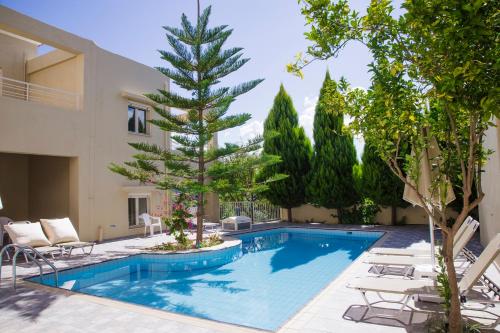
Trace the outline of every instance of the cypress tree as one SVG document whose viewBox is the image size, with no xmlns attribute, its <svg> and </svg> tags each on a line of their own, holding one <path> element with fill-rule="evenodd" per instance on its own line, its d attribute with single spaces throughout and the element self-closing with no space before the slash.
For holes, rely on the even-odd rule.
<svg viewBox="0 0 500 333">
<path fill-rule="evenodd" d="M 120 165 L 112 163 L 109 169 L 130 179 L 154 185 L 163 190 L 174 190 L 194 196 L 197 202 L 197 230 L 196 245 L 201 244 L 203 232 L 204 197 L 207 192 L 218 192 L 214 180 L 225 177 L 230 170 L 220 170 L 218 162 L 236 154 L 260 149 L 262 138 L 257 138 L 244 145 L 226 143 L 223 147 L 209 145 L 210 141 L 218 132 L 245 124 L 251 118 L 250 114 L 227 115 L 227 111 L 236 97 L 249 91 L 260 83 L 261 79 L 249 81 L 233 87 L 224 87 L 219 85 L 221 80 L 244 65 L 250 59 L 242 58 L 241 48 L 235 47 L 224 50 L 223 46 L 233 31 L 225 25 L 208 28 L 211 7 L 207 8 L 200 14 L 198 5 L 198 17 L 194 26 L 183 13 L 181 19 L 181 28 L 165 26 L 167 40 L 172 51 L 159 51 L 162 59 L 169 63 L 171 67 L 156 68 L 178 86 L 187 91 L 186 96 L 158 88 L 157 93 L 145 94 L 157 105 L 154 109 L 160 118 L 148 120 L 152 125 L 172 134 L 171 139 L 180 145 L 175 153 L 153 144 L 143 143 L 129 143 L 138 152 L 133 156 L 134 160 Z M 186 112 L 181 115 L 173 115 L 168 108 L 175 108 Z"/>
<path fill-rule="evenodd" d="M 341 224 L 344 210 L 357 202 L 358 196 L 355 186 L 355 180 L 353 176 L 353 168 L 357 163 L 356 153 L 352 136 L 343 130 L 344 115 L 343 110 L 345 103 L 343 92 L 343 81 L 338 84 L 332 80 L 327 71 L 321 90 L 315 113 L 313 130 L 314 142 L 314 151 L 312 159 L 308 188 L 308 199 L 315 205 L 336 209 L 339 221 Z"/>
<path fill-rule="evenodd" d="M 378 205 L 391 207 L 391 223 L 394 225 L 397 221 L 397 207 L 407 207 L 408 203 L 402 199 L 404 190 L 404 183 L 390 170 L 388 166 L 381 158 L 378 154 L 374 146 L 367 142 L 365 145 L 362 157 L 362 169 L 361 182 L 363 191 L 363 195 L 371 199 Z"/>
<path fill-rule="evenodd" d="M 270 183 L 267 190 L 263 194 L 270 202 L 288 210 L 288 221 L 292 222 L 292 208 L 299 206 L 305 202 L 306 177 L 310 169 L 310 159 L 312 154 L 310 141 L 306 136 L 303 128 L 299 126 L 297 113 L 293 105 L 292 100 L 285 90 L 282 84 L 274 100 L 274 103 L 264 124 L 264 139 L 263 150 L 265 154 L 276 155 L 281 158 L 281 162 L 276 164 L 264 167 L 260 173 L 259 178 L 270 178 L 277 174 L 283 174 L 288 176 L 286 178 Z"/>
</svg>

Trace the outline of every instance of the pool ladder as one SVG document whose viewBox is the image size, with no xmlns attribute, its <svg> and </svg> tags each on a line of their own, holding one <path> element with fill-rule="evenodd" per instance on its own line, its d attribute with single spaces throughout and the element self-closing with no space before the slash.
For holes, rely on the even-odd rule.
<svg viewBox="0 0 500 333">
<path fill-rule="evenodd" d="M 28 245 L 24 245 L 8 244 L 0 251 L 0 284 L 1 282 L 1 276 L 3 261 L 3 256 L 6 251 L 10 248 L 16 248 L 15 253 L 12 260 L 12 268 L 13 288 L 16 289 L 16 285 L 17 275 L 16 276 L 17 258 L 18 254 L 23 253 L 27 259 L 28 258 L 34 262 L 39 267 L 40 273 L 40 279 L 43 279 L 43 268 L 41 263 L 37 260 L 37 256 L 45 263 L 54 271 L 55 279 L 55 286 L 58 287 L 58 269 L 46 258 L 38 251 L 34 248 Z"/>
</svg>

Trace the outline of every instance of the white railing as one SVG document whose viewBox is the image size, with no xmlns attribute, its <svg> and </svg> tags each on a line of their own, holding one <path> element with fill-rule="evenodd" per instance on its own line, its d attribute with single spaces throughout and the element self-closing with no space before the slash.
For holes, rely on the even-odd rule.
<svg viewBox="0 0 500 333">
<path fill-rule="evenodd" d="M 281 219 L 280 212 L 280 208 L 271 204 L 267 202 L 257 201 L 253 202 L 247 201 L 240 202 L 220 202 L 220 218 L 223 219 L 230 216 L 247 216 L 251 218 L 253 222 L 266 222 L 279 220 Z"/>
<path fill-rule="evenodd" d="M 80 108 L 80 94 L 63 90 L 47 87 L 45 86 L 27 82 L 15 80 L 7 77 L 0 76 L 0 96 L 4 96 L 22 100 L 35 102 L 54 106 L 68 109 L 79 110 Z"/>
</svg>

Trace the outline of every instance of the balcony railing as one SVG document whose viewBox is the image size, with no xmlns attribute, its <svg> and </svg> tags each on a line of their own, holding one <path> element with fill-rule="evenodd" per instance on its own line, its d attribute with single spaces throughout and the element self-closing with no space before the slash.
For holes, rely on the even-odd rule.
<svg viewBox="0 0 500 333">
<path fill-rule="evenodd" d="M 68 109 L 79 110 L 81 106 L 81 98 L 80 94 L 63 90 L 48 87 L 41 85 L 31 83 L 0 76 L 0 95 L 17 99 L 39 103 Z"/>
</svg>

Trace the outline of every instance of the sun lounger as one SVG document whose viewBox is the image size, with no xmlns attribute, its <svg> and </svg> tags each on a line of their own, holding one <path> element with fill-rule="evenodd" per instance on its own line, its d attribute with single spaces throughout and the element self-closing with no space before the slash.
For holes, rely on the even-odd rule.
<svg viewBox="0 0 500 333">
<path fill-rule="evenodd" d="M 347 287 L 360 291 L 366 304 L 368 307 L 368 311 L 373 310 L 374 305 L 380 303 L 393 303 L 402 304 L 397 315 L 377 315 L 374 317 L 382 317 L 397 318 L 407 306 L 411 311 L 408 302 L 413 295 L 434 295 L 434 297 L 438 297 L 436 281 L 423 279 L 421 280 L 412 280 L 396 278 L 374 277 L 364 277 L 362 278 L 356 278 L 347 284 Z M 463 276 L 458 285 L 460 297 L 462 303 L 471 302 L 475 302 L 483 304 L 497 302 L 494 300 L 489 300 L 482 297 L 476 299 L 474 291 L 477 291 L 477 284 L 486 270 L 500 254 L 500 234 L 497 234 L 495 238 L 491 241 L 478 258 L 468 269 Z M 396 301 L 384 299 L 382 293 L 403 295 L 403 299 Z M 379 294 L 380 300 L 370 303 L 365 293 L 372 292 Z"/>
<path fill-rule="evenodd" d="M 431 265 L 431 260 L 430 255 L 424 256 L 381 255 L 375 255 L 371 254 L 362 261 L 372 265 L 374 274 L 382 275 L 391 274 L 402 275 L 407 277 L 412 273 L 415 266 L 420 265 Z M 465 246 L 470 240 L 479 226 L 479 222 L 472 220 L 465 229 L 462 234 L 462 235 L 454 245 L 453 251 L 454 259 L 459 255 Z M 402 269 L 398 270 L 390 269 L 391 266 L 401 267 Z"/>
<path fill-rule="evenodd" d="M 409 248 L 405 249 L 391 248 L 372 248 L 369 252 L 370 254 L 381 255 L 387 255 L 410 256 L 430 256 L 430 246 L 427 248 Z M 472 226 L 474 219 L 469 216 L 463 223 L 456 234 L 454 238 L 454 243 L 457 243 L 463 235 L 467 228 Z M 438 248 L 436 245 L 436 251 Z"/>
<path fill-rule="evenodd" d="M 74 227 L 69 218 L 63 218 L 61 219 L 41 219 L 41 223 L 48 238 L 51 244 L 59 248 L 70 257 L 72 255 L 72 251 L 77 248 L 81 249 L 84 255 L 89 255 L 92 253 L 95 243 L 93 242 L 86 242 L 80 241 L 79 237 Z M 89 249 L 87 253 L 85 247 Z"/>
<path fill-rule="evenodd" d="M 20 246 L 28 246 L 35 249 L 42 255 L 50 255 L 54 259 L 54 254 L 61 254 L 62 252 L 60 248 L 53 246 L 44 233 L 39 222 L 33 223 L 29 221 L 19 221 L 17 222 L 10 222 L 6 225 L 4 227 L 12 241 L 12 244 Z M 28 257 L 25 253 L 24 255 L 26 262 L 29 262 Z"/>
<path fill-rule="evenodd" d="M 232 216 L 222 220 L 222 226 L 223 230 L 232 231 L 237 231 L 245 229 L 251 229 L 252 227 L 252 219 L 246 216 Z"/>
<path fill-rule="evenodd" d="M 77 241 L 73 242 L 69 242 L 57 244 L 57 247 L 65 249 L 64 250 L 67 254 L 69 258 L 72 254 L 73 249 L 81 249 L 82 253 L 85 255 L 90 255 L 92 252 L 95 245 L 95 243 L 93 242 L 86 242 Z"/>
</svg>

